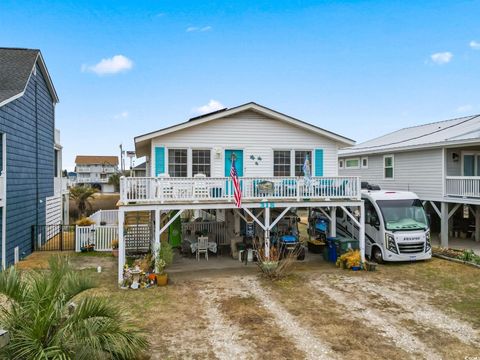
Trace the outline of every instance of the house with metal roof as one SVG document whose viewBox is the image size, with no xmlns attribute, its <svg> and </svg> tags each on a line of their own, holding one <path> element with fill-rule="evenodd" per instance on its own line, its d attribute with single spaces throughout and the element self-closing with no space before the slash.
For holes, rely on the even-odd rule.
<svg viewBox="0 0 480 360">
<path fill-rule="evenodd" d="M 335 222 L 335 209 L 341 206 L 363 230 L 363 204 L 360 198 L 360 183 L 358 177 L 338 176 L 338 149 L 355 144 L 353 140 L 261 105 L 251 102 L 235 107 L 221 110 L 190 119 L 178 124 L 135 137 L 135 156 L 146 158 L 146 177 L 123 177 L 120 183 L 119 224 L 123 224 L 129 213 L 150 212 L 153 231 L 144 231 L 147 237 L 147 244 L 157 251 L 160 245 L 160 238 L 183 214 L 207 212 L 228 228 L 225 235 L 212 234 L 209 238 L 219 246 L 231 247 L 231 241 L 237 237 L 255 234 L 263 244 L 265 255 L 270 251 L 270 233 L 288 212 L 298 208 L 322 208 L 326 215 Z M 122 275 L 126 252 L 139 244 L 129 244 L 130 231 L 138 231 L 126 226 L 119 226 L 119 281 Z M 232 176 L 232 167 L 238 176 L 238 187 Z M 364 232 L 360 231 L 360 245 L 364 244 Z M 235 198 L 239 191 L 241 195 L 240 205 Z M 335 232 L 335 226 L 331 226 L 331 232 Z M 182 221 L 182 229 L 187 225 Z"/>
<path fill-rule="evenodd" d="M 362 181 L 377 184 L 383 189 L 414 191 L 423 200 L 432 217 L 432 228 L 440 232 L 441 245 L 447 248 L 449 239 L 461 237 L 480 241 L 480 115 L 469 116 L 405 128 L 341 150 L 338 161 L 339 174 L 347 176 L 359 176 Z"/>
<path fill-rule="evenodd" d="M 60 133 L 55 127 L 55 105 L 59 100 L 40 50 L 34 49 L 0 48 L 0 194 L 1 260 L 3 268 L 14 263 L 31 252 L 36 247 L 41 247 L 45 240 L 44 225 L 61 224 L 68 215 L 68 196 L 66 188 L 66 181 L 62 178 Z"/>
</svg>

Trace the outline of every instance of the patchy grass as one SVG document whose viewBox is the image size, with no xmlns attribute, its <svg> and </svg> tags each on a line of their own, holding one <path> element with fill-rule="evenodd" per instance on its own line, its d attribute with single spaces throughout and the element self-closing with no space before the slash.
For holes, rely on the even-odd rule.
<svg viewBox="0 0 480 360">
<path fill-rule="evenodd" d="M 448 312 L 457 311 L 464 320 L 471 322 L 480 329 L 480 269 L 436 258 L 432 258 L 432 260 L 422 262 L 401 264 L 389 264 L 380 267 L 379 276 L 390 279 L 392 281 L 408 281 L 413 288 L 433 295 L 432 302 L 434 305 Z"/>
<path fill-rule="evenodd" d="M 291 341 L 280 333 L 278 327 L 276 327 L 272 317 L 259 301 L 252 296 L 245 297 L 235 296 L 220 301 L 222 311 L 232 322 L 237 324 L 244 331 L 246 340 L 254 344 L 257 353 L 262 354 L 267 348 L 269 353 L 269 358 L 288 359 L 302 359 L 305 357 L 303 353 L 299 352 Z"/>
<path fill-rule="evenodd" d="M 134 324 L 143 330 L 150 340 L 151 346 L 148 352 L 152 359 L 181 359 L 185 358 L 208 359 L 220 357 L 208 341 L 219 336 L 209 326 L 204 314 L 205 304 L 199 294 L 208 286 L 218 292 L 217 302 L 222 315 L 242 330 L 241 336 L 255 348 L 255 352 L 264 358 L 302 358 L 303 354 L 296 348 L 291 339 L 281 332 L 271 311 L 254 294 L 238 295 L 238 278 L 240 274 L 248 279 L 242 286 L 254 277 L 248 269 L 214 270 L 174 275 L 174 281 L 168 287 L 137 290 L 120 290 L 117 285 L 117 260 L 108 253 L 67 253 L 76 268 L 87 273 L 98 282 L 98 288 L 91 290 L 91 294 L 103 295 L 124 308 L 126 314 L 130 315 Z M 315 337 L 327 343 L 339 359 L 364 359 L 379 358 L 400 359 L 412 357 L 376 329 L 353 315 L 352 310 L 335 302 L 332 298 L 310 286 L 311 282 L 319 278 L 326 279 L 328 285 L 342 288 L 342 282 L 328 282 L 341 277 L 346 284 L 361 280 L 378 287 L 393 284 L 401 290 L 397 295 L 409 300 L 409 290 L 425 295 L 429 305 L 456 319 L 461 319 L 475 328 L 480 328 L 480 269 L 439 259 L 423 262 L 381 265 L 374 273 L 344 271 L 319 260 L 297 263 L 293 274 L 275 282 L 259 279 L 262 285 L 292 318 Z M 463 343 L 444 332 L 413 319 L 404 318 L 397 321 L 444 358 L 463 358 L 467 356 L 478 356 L 474 346 Z M 345 291 L 346 296 L 363 296 L 363 302 L 370 303 L 374 311 L 401 316 L 403 310 L 399 309 L 386 298 L 376 298 L 369 294 Z M 60 253 L 41 252 L 33 254 L 16 266 L 20 269 L 46 269 L 49 255 Z M 102 267 L 102 273 L 96 273 L 97 265 Z"/>
</svg>

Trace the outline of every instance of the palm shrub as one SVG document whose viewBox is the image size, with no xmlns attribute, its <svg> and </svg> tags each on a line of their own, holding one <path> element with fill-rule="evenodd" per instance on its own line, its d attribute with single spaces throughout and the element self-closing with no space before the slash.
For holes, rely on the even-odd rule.
<svg viewBox="0 0 480 360">
<path fill-rule="evenodd" d="M 94 197 L 94 194 L 98 192 L 98 190 L 92 187 L 88 186 L 74 186 L 76 187 L 71 187 L 69 192 L 70 194 L 70 199 L 76 202 L 80 217 L 84 217 L 85 215 L 87 206 L 91 207 L 90 199 L 91 201 Z"/>
<path fill-rule="evenodd" d="M 147 342 L 139 333 L 125 322 L 122 310 L 114 305 L 106 298 L 95 296 L 81 296 L 85 291 L 94 287 L 90 278 L 80 272 L 73 271 L 67 259 L 53 256 L 50 260 L 50 271 L 25 273 L 21 275 L 12 267 L 0 274 L 0 292 L 9 300 L 0 305 L 0 325 L 10 333 L 10 343 L 0 350 L 0 357 L 6 359 L 132 359 L 147 347 Z"/>
</svg>

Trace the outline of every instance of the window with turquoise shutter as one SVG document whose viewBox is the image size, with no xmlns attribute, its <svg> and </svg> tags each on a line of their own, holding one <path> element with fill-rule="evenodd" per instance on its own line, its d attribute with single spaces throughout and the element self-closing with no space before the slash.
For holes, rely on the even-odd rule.
<svg viewBox="0 0 480 360">
<path fill-rule="evenodd" d="M 315 176 L 323 176 L 324 157 L 323 150 L 324 149 L 315 149 Z"/>
<path fill-rule="evenodd" d="M 165 173 L 165 148 L 163 147 L 155 147 L 155 175 L 157 176 L 161 174 Z"/>
</svg>

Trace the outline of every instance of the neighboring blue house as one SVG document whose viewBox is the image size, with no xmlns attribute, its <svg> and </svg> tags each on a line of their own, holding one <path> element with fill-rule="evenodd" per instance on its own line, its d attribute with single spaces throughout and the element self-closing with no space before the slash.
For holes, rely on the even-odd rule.
<svg viewBox="0 0 480 360">
<path fill-rule="evenodd" d="M 62 186 L 61 169 L 61 147 L 59 143 L 59 131 L 55 129 L 55 108 L 58 98 L 40 50 L 28 49 L 0 48 L 0 167 L 1 171 L 0 182 L 0 191 L 1 259 L 3 268 L 17 261 L 32 251 L 32 226 L 36 224 L 48 224 L 61 223 L 64 215 L 62 210 L 67 194 Z"/>
</svg>

